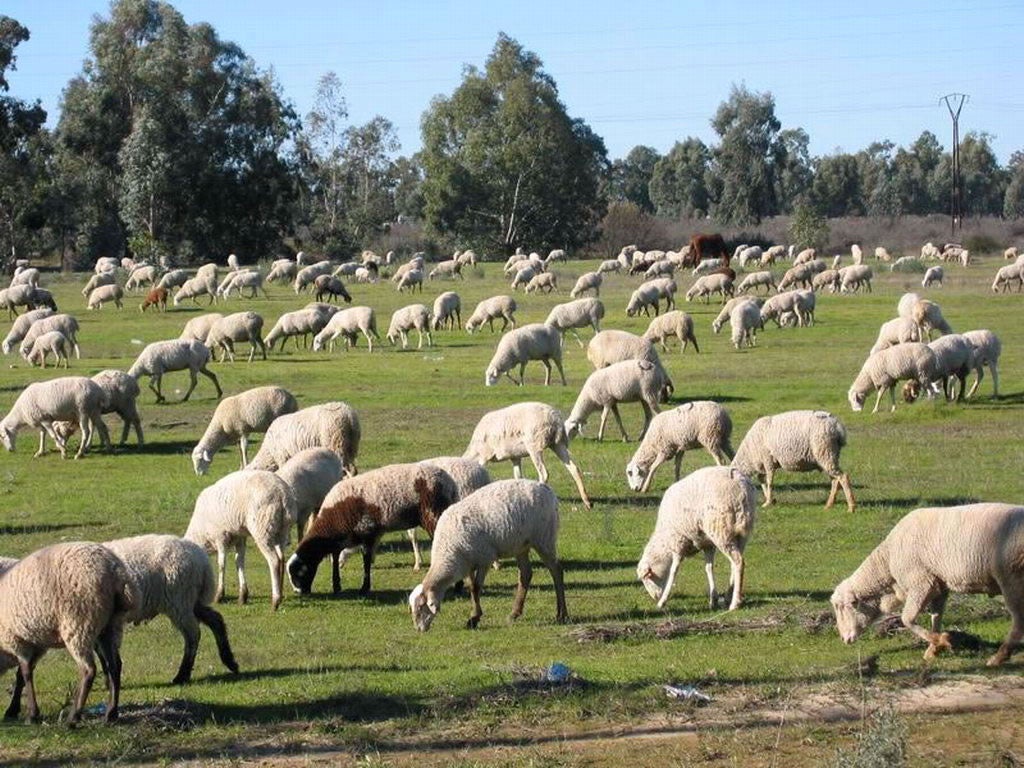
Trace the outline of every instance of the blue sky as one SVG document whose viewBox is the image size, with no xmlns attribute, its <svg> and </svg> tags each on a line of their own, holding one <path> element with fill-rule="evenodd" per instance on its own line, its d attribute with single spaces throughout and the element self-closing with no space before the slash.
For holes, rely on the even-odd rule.
<svg viewBox="0 0 1024 768">
<path fill-rule="evenodd" d="M 927 128 L 947 147 L 951 133 L 949 116 L 938 97 L 953 91 L 971 95 L 961 117 L 961 134 L 974 130 L 991 132 L 1000 163 L 1024 145 L 1024 58 L 1021 54 L 1024 8 L 1022 0 L 941 0 L 901 2 L 712 2 L 537 2 L 428 2 L 296 0 L 288 5 L 268 0 L 182 0 L 173 4 L 189 22 L 209 21 L 223 38 L 238 43 L 261 67 L 274 69 L 285 95 L 303 116 L 309 110 L 318 76 L 333 69 L 342 78 L 353 124 L 380 114 L 394 122 L 405 154 L 420 147 L 419 119 L 434 95 L 452 93 L 466 64 L 482 65 L 501 30 L 538 54 L 557 83 L 570 115 L 583 118 L 604 138 L 611 157 L 621 157 L 639 143 L 664 152 L 687 135 L 714 141 L 709 119 L 734 82 L 775 94 L 777 115 L 785 127 L 803 127 L 811 137 L 811 154 L 858 150 L 877 138 L 907 144 Z M 40 98 L 56 123 L 62 89 L 88 55 L 88 31 L 93 14 L 107 15 L 109 4 L 92 0 L 5 0 L 1 11 L 30 28 L 31 40 L 17 48 L 17 71 L 11 74 L 12 94 L 28 99 Z"/>
</svg>

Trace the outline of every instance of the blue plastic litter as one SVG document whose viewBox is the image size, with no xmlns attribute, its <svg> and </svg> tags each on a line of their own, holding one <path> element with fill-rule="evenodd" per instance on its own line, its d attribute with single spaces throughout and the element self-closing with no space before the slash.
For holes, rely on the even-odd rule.
<svg viewBox="0 0 1024 768">
<path fill-rule="evenodd" d="M 547 670 L 545 675 L 547 682 L 560 683 L 566 682 L 570 678 L 571 670 L 563 663 L 556 662 L 551 664 Z"/>
</svg>

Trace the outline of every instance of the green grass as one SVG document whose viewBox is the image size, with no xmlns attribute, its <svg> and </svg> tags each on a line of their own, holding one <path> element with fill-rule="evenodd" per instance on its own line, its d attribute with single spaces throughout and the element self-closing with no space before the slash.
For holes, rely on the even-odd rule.
<svg viewBox="0 0 1024 768">
<path fill-rule="evenodd" d="M 825 408 L 841 416 L 850 436 L 842 460 L 854 483 L 859 511 L 823 510 L 829 482 L 823 474 L 781 474 L 775 507 L 760 512 L 747 555 L 747 604 L 735 614 L 710 613 L 700 558 L 685 563 L 665 613 L 658 612 L 636 579 L 635 564 L 654 524 L 660 494 L 671 482 L 671 463 L 659 470 L 651 493 L 641 498 L 628 490 L 623 470 L 636 444 L 595 440 L 597 421 L 571 446 L 596 507 L 585 511 L 566 472 L 552 455 L 549 466 L 562 511 L 561 547 L 572 626 L 554 625 L 554 598 L 546 572 L 538 568 L 523 619 L 507 624 L 516 576 L 511 564 L 487 576 L 480 630 L 464 630 L 468 600 L 449 598 L 429 634 L 414 632 L 404 598 L 418 581 L 404 535 L 387 536 L 374 567 L 374 594 L 357 597 L 358 561 L 348 565 L 340 599 L 330 598 L 328 573 L 322 568 L 312 598 L 288 594 L 279 612 L 270 611 L 267 567 L 253 546 L 247 559 L 251 603 L 221 605 L 242 673 L 235 678 L 220 667 L 209 631 L 203 634 L 194 680 L 188 687 L 170 686 L 183 643 L 164 618 L 127 631 L 123 648 L 125 724 L 110 730 L 92 721 L 80 730 L 0 724 L 3 758 L 30 763 L 80 758 L 150 760 L 230 755 L 238 743 L 301 750 L 303 744 L 331 742 L 361 754 L 402 735 L 458 732 L 482 739 L 498 728 L 513 732 L 629 722 L 679 709 L 659 688 L 664 682 L 698 682 L 718 700 L 768 701 L 806 685 L 858 686 L 852 667 L 860 655 L 879 654 L 882 685 L 900 685 L 920 670 L 922 648 L 905 636 L 868 638 L 846 648 L 830 626 L 814 632 L 804 625 L 827 610 L 831 588 L 852 571 L 901 516 L 916 506 L 978 500 L 1020 501 L 1022 381 L 1020 295 L 994 295 L 987 289 L 998 260 L 994 255 L 967 270 L 949 265 L 945 288 L 929 291 L 956 330 L 991 328 L 1003 339 L 1002 399 L 994 402 L 987 377 L 976 400 L 966 405 L 924 402 L 875 415 L 850 412 L 845 395 L 882 322 L 893 317 L 900 293 L 920 288 L 915 275 L 878 274 L 872 295 L 820 296 L 813 329 L 766 329 L 756 349 L 739 352 L 709 328 L 718 306 L 680 303 L 695 319 L 702 354 L 663 353 L 680 401 L 711 398 L 725 402 L 735 423 L 734 446 L 760 415 L 798 408 Z M 214 366 L 227 395 L 261 384 L 283 384 L 305 405 L 340 398 L 358 409 L 363 429 L 359 469 L 462 452 L 481 413 L 522 400 L 544 400 L 567 412 L 590 369 L 583 352 L 570 338 L 564 359 L 569 386 L 544 388 L 540 364 L 527 367 L 527 386 L 483 386 L 483 373 L 498 337 L 487 333 L 438 332 L 434 348 L 346 352 L 274 351 L 269 361 Z M 147 532 L 184 532 L 199 490 L 237 467 L 237 448 L 220 452 L 206 478 L 193 475 L 189 454 L 216 405 L 210 383 L 202 378 L 190 402 L 176 402 L 188 379 L 181 372 L 164 378 L 169 404 L 157 406 L 146 387 L 139 402 L 148 444 L 62 462 L 56 453 L 32 460 L 34 435 L 21 433 L 16 453 L 0 456 L 0 554 L 21 555 L 58 540 L 101 540 Z M 197 308 L 140 314 L 135 299 L 122 310 L 85 311 L 80 277 L 49 283 L 62 307 L 79 317 L 84 358 L 71 361 L 74 375 L 129 366 L 143 343 L 175 337 Z M 463 283 L 429 284 L 422 298 L 396 294 L 391 283 L 349 286 L 356 303 L 374 306 L 383 335 L 392 310 L 452 288 L 462 296 L 464 321 L 478 300 L 508 290 L 499 264 L 486 264 Z M 605 643 L 578 643 L 570 633 L 582 625 L 658 621 L 665 618 L 720 619 L 722 631 L 664 640 L 647 634 Z M 955 597 L 946 614 L 950 625 L 997 644 L 1009 626 L 1000 604 L 980 597 Z M 75 672 L 65 653 L 53 652 L 39 665 L 36 679 L 44 720 L 53 725 L 74 684 Z M 612 275 L 602 291 L 607 327 L 642 332 L 647 320 L 623 315 L 635 279 Z M 271 323 L 311 299 L 272 285 L 270 300 L 231 300 L 228 311 L 255 308 Z M 8 356 L 0 385 L 0 409 L 6 411 L 25 383 L 54 375 Z M 565 662 L 583 683 L 560 690 L 520 684 L 521 673 Z M 519 323 L 540 322 L 565 295 L 517 295 Z M 952 675 L 983 672 L 987 651 L 963 651 L 941 658 L 935 666 Z M 167 700 L 186 700 L 193 724 L 147 716 L 143 709 Z M 556 267 L 563 290 L 594 263 L 573 262 Z M 776 629 L 748 632 L 736 623 L 760 617 L 783 618 Z M 635 437 L 641 420 L 638 406 L 623 407 L 627 428 Z M 684 460 L 684 473 L 712 461 L 695 451 Z M 489 467 L 496 478 L 512 476 L 506 463 Z M 1017 674 L 1015 662 L 993 675 Z M 229 567 L 228 596 L 238 593 Z M 727 581 L 727 568 L 719 558 L 718 577 Z M 681 295 L 693 278 L 680 276 Z M 89 702 L 102 700 L 99 684 Z"/>
</svg>

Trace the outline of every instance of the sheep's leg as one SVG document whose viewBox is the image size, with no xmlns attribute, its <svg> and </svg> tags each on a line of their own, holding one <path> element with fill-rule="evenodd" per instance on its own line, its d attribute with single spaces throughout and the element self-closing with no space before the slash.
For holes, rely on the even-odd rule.
<svg viewBox="0 0 1024 768">
<path fill-rule="evenodd" d="M 709 592 L 709 606 L 711 610 L 716 610 L 718 603 L 718 595 L 714 575 L 714 561 L 716 551 L 714 547 L 704 550 L 705 569 Z"/>
<path fill-rule="evenodd" d="M 726 554 L 730 558 L 731 568 L 730 583 L 732 595 L 729 608 L 730 611 L 735 610 L 741 605 L 743 599 L 744 577 L 744 560 L 742 551 L 733 545 L 727 549 Z"/>
<path fill-rule="evenodd" d="M 279 608 L 282 598 L 282 585 L 284 577 L 284 559 L 280 545 L 268 546 L 261 542 L 257 541 L 257 545 L 267 562 L 270 572 L 272 601 L 272 606 L 275 611 Z"/>
<path fill-rule="evenodd" d="M 593 505 L 585 489 L 581 473 L 578 467 L 570 456 L 568 449 L 565 445 L 559 443 L 552 446 L 552 449 L 565 466 L 570 475 L 574 481 L 584 506 L 588 509 L 592 509 Z"/>
<path fill-rule="evenodd" d="M 141 446 L 144 444 L 144 439 L 140 416 L 133 404 L 131 410 L 127 417 L 121 416 L 125 420 L 121 443 L 126 444 L 130 425 L 133 426 L 136 434 L 138 445 Z"/>
<path fill-rule="evenodd" d="M 994 361 L 989 363 L 989 368 L 993 382 L 993 399 L 999 399 L 998 388 L 998 368 L 997 363 Z"/>
<path fill-rule="evenodd" d="M 219 603 L 223 601 L 224 595 L 224 587 L 226 567 L 226 560 L 227 556 L 226 549 L 223 545 L 218 544 L 217 549 L 218 571 L 218 583 L 214 598 L 214 602 Z"/>
<path fill-rule="evenodd" d="M 918 625 L 916 619 L 925 606 L 933 600 L 934 587 L 930 584 L 917 584 L 912 588 L 907 590 L 907 594 L 901 614 L 901 620 L 905 627 L 929 645 L 924 655 L 925 660 L 932 659 L 940 650 L 950 648 L 948 636 L 932 632 Z"/>
<path fill-rule="evenodd" d="M 191 394 L 194 390 L 197 384 L 197 369 L 189 369 L 190 383 L 189 387 L 181 401 L 184 402 L 188 400 Z"/>
<path fill-rule="evenodd" d="M 414 562 L 413 571 L 421 571 L 422 563 L 420 548 L 416 536 L 416 528 L 411 528 L 407 530 L 407 535 L 410 541 L 412 547 L 414 558 Z"/>
<path fill-rule="evenodd" d="M 542 452 L 530 452 L 529 456 L 537 471 L 540 482 L 546 483 L 548 479 L 548 472 L 545 465 Z"/>
<path fill-rule="evenodd" d="M 96 413 L 91 421 L 94 429 L 98 432 L 100 437 L 101 449 L 112 451 L 113 448 L 109 432 L 99 413 Z"/>
<path fill-rule="evenodd" d="M 121 683 L 122 662 L 119 651 L 121 640 L 121 633 L 116 625 L 110 624 L 101 632 L 96 645 L 96 650 L 101 662 L 108 691 L 108 702 L 104 721 L 108 723 L 116 722 L 119 716 L 119 702 Z"/>
<path fill-rule="evenodd" d="M 93 427 L 92 421 L 88 416 L 84 415 L 79 422 L 79 426 L 81 433 L 81 438 L 79 447 L 74 457 L 76 459 L 80 459 L 91 441 L 92 437 Z M 109 435 L 108 442 L 109 444 Z"/>
<path fill-rule="evenodd" d="M 677 553 L 673 553 L 670 568 L 666 580 L 664 588 L 660 597 L 656 604 L 659 609 L 663 608 L 668 598 L 673 587 L 678 569 L 681 562 L 681 558 Z"/>
<path fill-rule="evenodd" d="M 247 457 L 247 448 L 248 442 L 247 435 L 243 434 L 240 439 L 239 444 L 241 459 L 241 464 L 240 469 L 244 469 L 248 462 Z"/>
<path fill-rule="evenodd" d="M 204 366 L 197 371 L 202 374 L 212 381 L 216 390 L 218 399 L 223 396 L 223 392 L 219 383 L 219 381 L 215 374 Z M 195 374 L 193 373 L 193 378 L 195 378 Z"/>
<path fill-rule="evenodd" d="M 67 651 L 76 660 L 79 670 L 79 687 L 67 719 L 68 726 L 76 725 L 80 720 L 81 713 L 93 684 L 96 673 L 95 657 L 91 649 L 76 649 L 68 646 Z M 26 681 L 27 685 L 31 683 Z"/>
<path fill-rule="evenodd" d="M 34 683 L 34 667 L 38 656 L 34 656 L 28 659 L 19 659 L 19 675 L 24 693 L 26 709 L 26 722 L 37 722 L 39 718 L 39 712 Z M 15 706 L 14 699 L 8 709 L 8 713 L 14 712 L 13 717 L 17 716 L 20 706 Z M 18 689 L 16 680 L 15 691 L 16 695 L 22 693 Z"/>
<path fill-rule="evenodd" d="M 602 442 L 608 416 L 610 412 L 610 408 L 607 406 L 603 406 L 597 437 L 598 441 Z"/>
<path fill-rule="evenodd" d="M 39 447 L 37 451 L 34 455 L 34 459 L 41 456 L 45 453 L 45 438 L 47 433 L 46 430 L 41 428 L 39 431 Z"/>
<path fill-rule="evenodd" d="M 522 479 L 522 457 L 516 457 L 511 459 L 513 466 L 513 475 L 515 479 Z"/>
<path fill-rule="evenodd" d="M 542 561 L 551 574 L 556 596 L 556 622 L 560 624 L 568 622 L 569 618 L 566 605 L 563 574 L 562 569 L 555 553 L 536 549 Z"/>
<path fill-rule="evenodd" d="M 641 405 L 644 415 L 644 423 L 638 438 L 641 442 L 644 438 L 652 420 L 654 413 L 660 412 L 660 407 L 655 400 L 654 404 L 649 404 L 645 401 L 641 401 Z"/>
<path fill-rule="evenodd" d="M 357 549 L 346 549 L 339 552 L 332 553 L 332 594 L 338 595 L 341 591 L 341 586 L 340 571 L 345 562 L 350 554 L 354 553 Z"/>
<path fill-rule="evenodd" d="M 154 374 L 150 376 L 149 387 L 157 396 L 157 403 L 165 402 L 161 390 L 162 374 Z"/>
<path fill-rule="evenodd" d="M 190 681 L 199 645 L 200 635 L 200 628 L 198 618 L 198 613 L 191 610 L 182 611 L 178 610 L 170 617 L 172 622 L 184 639 L 184 650 L 178 671 L 172 681 L 173 685 L 182 685 Z M 197 603 L 195 607 L 196 611 L 204 607 Z"/>
<path fill-rule="evenodd" d="M 770 468 L 765 470 L 765 481 L 762 487 L 765 497 L 765 501 L 762 506 L 765 507 L 770 506 L 773 502 L 772 490 L 774 473 L 773 469 Z"/>
<path fill-rule="evenodd" d="M 551 366 L 550 362 L 546 358 L 542 358 L 541 362 L 545 368 L 545 375 L 544 386 L 550 386 L 551 370 Z M 521 372 L 521 378 L 525 368 L 525 364 Z"/>
<path fill-rule="evenodd" d="M 841 473 L 833 482 L 837 481 L 842 488 L 847 502 L 849 512 L 855 511 L 855 499 L 852 491 L 852 487 L 847 473 Z M 833 501 L 836 493 L 834 486 L 830 497 Z"/>
<path fill-rule="evenodd" d="M 879 407 L 880 401 L 885 391 L 886 387 L 882 387 L 877 389 L 876 394 L 876 402 L 872 410 L 872 414 L 877 413 Z"/>
<path fill-rule="evenodd" d="M 610 406 L 606 406 L 605 410 L 610 410 L 613 415 L 620 430 L 620 434 L 622 435 L 623 442 L 628 442 L 628 436 L 624 428 L 623 422 L 622 422 L 617 403 L 612 402 Z"/>
<path fill-rule="evenodd" d="M 208 626 L 215 636 L 219 655 L 222 662 L 231 672 L 236 673 L 240 670 L 234 657 L 229 643 L 225 624 L 219 612 L 207 606 L 197 603 L 192 611 L 197 619 Z M 198 642 L 198 630 L 197 632 L 197 644 Z"/>
<path fill-rule="evenodd" d="M 238 602 L 241 606 L 247 603 L 249 594 L 244 570 L 246 546 L 246 539 L 243 537 L 235 542 L 235 560 L 236 570 L 239 586 Z"/>
<path fill-rule="evenodd" d="M 360 595 L 365 596 L 369 594 L 371 589 L 371 579 L 370 574 L 376 541 L 371 541 L 364 544 L 363 559 L 363 581 L 359 590 Z"/>
<path fill-rule="evenodd" d="M 941 624 L 949 593 L 949 589 L 942 589 L 936 597 L 932 601 L 928 608 L 930 615 L 930 625 L 932 633 L 939 633 L 941 630 Z"/>
<path fill-rule="evenodd" d="M 510 616 L 510 620 L 518 619 L 522 614 L 527 594 L 532 581 L 532 567 L 530 563 L 529 550 L 518 553 L 516 557 L 519 573 L 517 588 L 512 611 Z"/>
<path fill-rule="evenodd" d="M 994 655 L 987 660 L 986 666 L 997 666 L 1009 659 L 1024 635 L 1024 590 L 1017 580 L 1012 582 L 1000 581 L 999 585 L 1003 595 L 1006 606 L 1011 615 L 1012 624 L 1007 637 Z"/>
<path fill-rule="evenodd" d="M 16 672 L 14 685 L 12 689 L 12 697 L 9 705 L 4 715 L 4 720 L 12 720 L 17 718 L 20 712 L 21 704 L 21 697 L 25 687 L 23 675 L 21 669 L 21 662 L 19 660 Z"/>
<path fill-rule="evenodd" d="M 580 348 L 584 348 L 584 345 L 580 336 L 575 329 L 570 329 L 574 336 Z M 564 335 L 563 340 L 564 342 Z"/>
<path fill-rule="evenodd" d="M 470 617 L 467 623 L 467 629 L 476 629 L 483 614 L 482 608 L 480 602 L 480 595 L 485 575 L 487 570 L 485 565 L 477 566 L 470 581 L 470 595 L 473 609 Z"/>
</svg>

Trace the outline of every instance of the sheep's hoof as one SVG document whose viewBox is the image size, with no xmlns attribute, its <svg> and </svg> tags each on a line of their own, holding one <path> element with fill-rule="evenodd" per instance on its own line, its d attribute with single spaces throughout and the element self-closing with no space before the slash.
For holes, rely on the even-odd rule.
<svg viewBox="0 0 1024 768">
<path fill-rule="evenodd" d="M 117 722 L 119 718 L 119 713 L 118 709 L 114 708 L 107 711 L 104 719 L 106 724 L 113 724 Z"/>
<path fill-rule="evenodd" d="M 473 616 L 467 621 L 466 628 L 468 629 L 475 630 L 478 626 L 480 618 L 479 616 Z"/>
<path fill-rule="evenodd" d="M 1000 650 L 989 658 L 986 662 L 986 666 L 991 667 L 1001 666 L 1007 659 L 1007 655 L 1002 651 Z"/>
<path fill-rule="evenodd" d="M 237 601 L 239 605 L 245 605 L 248 601 L 248 591 L 246 590 L 240 592 L 238 596 Z"/>
</svg>

